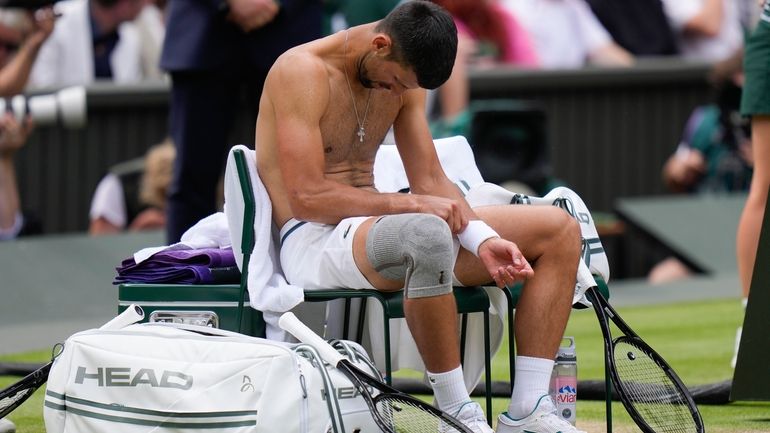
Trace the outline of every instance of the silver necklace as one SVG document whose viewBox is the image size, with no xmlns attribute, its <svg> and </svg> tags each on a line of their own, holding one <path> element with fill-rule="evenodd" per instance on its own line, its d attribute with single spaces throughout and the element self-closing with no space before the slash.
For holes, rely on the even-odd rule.
<svg viewBox="0 0 770 433">
<path fill-rule="evenodd" d="M 366 134 L 364 125 L 367 117 L 371 95 L 371 88 L 369 90 L 366 107 L 363 117 L 363 122 L 361 119 L 358 112 L 355 99 L 348 76 L 346 65 L 348 38 L 349 30 L 345 30 L 345 35 L 344 52 L 343 67 L 346 81 L 352 101 L 358 127 L 356 134 L 359 138 L 359 140 L 362 144 Z"/>
</svg>

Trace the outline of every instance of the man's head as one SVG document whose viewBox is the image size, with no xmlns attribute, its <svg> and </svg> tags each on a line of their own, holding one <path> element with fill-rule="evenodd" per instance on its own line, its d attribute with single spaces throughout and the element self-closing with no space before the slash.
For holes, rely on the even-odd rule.
<svg viewBox="0 0 770 433">
<path fill-rule="evenodd" d="M 389 59 L 409 68 L 415 73 L 419 86 L 426 89 L 435 89 L 445 82 L 451 74 L 456 55 L 457 45 L 457 32 L 453 19 L 443 8 L 427 1 L 417 0 L 404 3 L 396 8 L 377 24 L 374 31 L 387 34 L 391 40 Z"/>
</svg>

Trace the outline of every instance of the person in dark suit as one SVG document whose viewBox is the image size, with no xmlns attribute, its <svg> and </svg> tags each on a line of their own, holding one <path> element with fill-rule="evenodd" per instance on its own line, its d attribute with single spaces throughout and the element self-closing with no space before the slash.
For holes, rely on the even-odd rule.
<svg viewBox="0 0 770 433">
<path fill-rule="evenodd" d="M 167 218 L 167 239 L 170 243 L 177 242 L 186 229 L 215 211 L 216 186 L 225 160 L 230 130 L 238 108 L 247 105 L 251 139 L 259 100 L 265 76 L 277 57 L 289 48 L 320 37 L 322 20 L 322 0 L 181 0 L 174 0 L 167 5 L 167 28 L 161 58 L 161 67 L 170 73 L 172 81 L 170 121 L 170 133 L 177 148 L 172 184 L 169 192 Z"/>
</svg>

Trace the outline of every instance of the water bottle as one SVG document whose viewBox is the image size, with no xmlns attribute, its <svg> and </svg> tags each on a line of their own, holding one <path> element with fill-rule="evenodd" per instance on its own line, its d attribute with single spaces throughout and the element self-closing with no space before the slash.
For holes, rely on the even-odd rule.
<svg viewBox="0 0 770 433">
<path fill-rule="evenodd" d="M 574 337 L 564 337 L 557 353 L 551 379 L 550 393 L 556 406 L 558 416 L 574 425 L 576 420 L 577 384 L 577 361 Z M 566 346 L 562 345 L 566 341 L 570 343 Z"/>
</svg>

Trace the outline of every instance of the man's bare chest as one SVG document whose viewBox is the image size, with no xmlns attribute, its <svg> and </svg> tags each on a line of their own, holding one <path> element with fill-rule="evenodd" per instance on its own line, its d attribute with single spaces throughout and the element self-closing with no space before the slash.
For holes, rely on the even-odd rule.
<svg viewBox="0 0 770 433">
<path fill-rule="evenodd" d="M 372 91 L 371 98 L 368 102 L 368 110 L 366 99 L 358 99 L 355 109 L 350 94 L 338 92 L 321 121 L 320 127 L 322 136 L 325 156 L 327 164 L 334 164 L 347 161 L 372 160 L 379 145 L 383 140 L 394 121 L 400 108 L 400 99 L 382 91 Z"/>
</svg>

